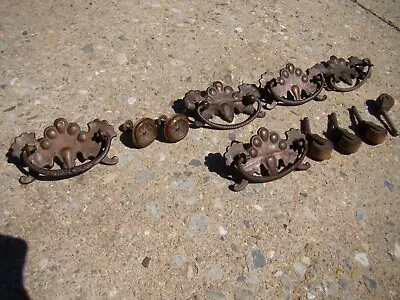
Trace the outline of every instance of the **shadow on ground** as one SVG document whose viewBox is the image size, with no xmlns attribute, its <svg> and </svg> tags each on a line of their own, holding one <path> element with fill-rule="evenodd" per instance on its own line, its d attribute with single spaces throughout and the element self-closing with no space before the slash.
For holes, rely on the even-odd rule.
<svg viewBox="0 0 400 300">
<path fill-rule="evenodd" d="M 0 298 L 4 300 L 28 300 L 30 299 L 23 285 L 23 268 L 28 247 L 26 242 L 20 238 L 16 238 L 4 235 L 0 235 Z"/>
</svg>

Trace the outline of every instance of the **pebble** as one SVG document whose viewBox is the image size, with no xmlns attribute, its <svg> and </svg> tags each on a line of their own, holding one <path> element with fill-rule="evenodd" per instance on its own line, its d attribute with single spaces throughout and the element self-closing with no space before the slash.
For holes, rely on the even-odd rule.
<svg viewBox="0 0 400 300">
<path fill-rule="evenodd" d="M 138 100 L 134 97 L 128 97 L 126 101 L 128 104 L 132 105 Z"/>
<path fill-rule="evenodd" d="M 213 280 L 220 280 L 222 277 L 222 271 L 221 266 L 217 265 L 213 265 L 207 273 L 207 277 Z"/>
<path fill-rule="evenodd" d="M 360 268 L 356 267 L 357 268 L 354 268 L 351 275 L 353 280 L 356 281 L 358 281 L 360 278 L 362 274 L 362 272 Z"/>
<path fill-rule="evenodd" d="M 167 262 L 166 265 L 168 268 L 175 267 L 180 267 L 184 265 L 185 261 L 185 257 L 181 255 L 177 255 L 179 256 L 176 256 L 172 259 Z"/>
<path fill-rule="evenodd" d="M 245 278 L 246 283 L 249 283 L 255 285 L 259 284 L 262 279 L 260 279 L 257 273 L 257 271 L 253 270 L 251 270 Z"/>
<path fill-rule="evenodd" d="M 243 190 L 239 192 L 239 193 L 245 197 L 246 198 L 250 200 L 252 200 L 254 197 L 254 193 L 251 192 L 246 190 L 246 189 Z"/>
<path fill-rule="evenodd" d="M 248 220 L 244 220 L 243 223 L 246 228 L 250 228 L 250 221 Z"/>
<path fill-rule="evenodd" d="M 146 170 L 141 170 L 143 171 L 139 171 L 136 175 L 135 178 L 138 180 L 150 180 L 154 179 L 154 173 Z"/>
<path fill-rule="evenodd" d="M 188 280 L 189 280 L 193 279 L 194 275 L 194 273 L 193 266 L 189 265 L 187 271 L 187 275 L 186 275 Z"/>
<path fill-rule="evenodd" d="M 285 290 L 289 290 L 289 292 L 292 288 L 292 284 L 290 279 L 286 275 L 282 275 L 284 276 L 281 276 L 281 282 Z"/>
<path fill-rule="evenodd" d="M 151 258 L 146 256 L 143 260 L 142 263 L 142 265 L 146 268 L 148 268 L 149 267 L 151 262 Z"/>
<path fill-rule="evenodd" d="M 260 212 L 264 209 L 262 207 L 256 204 L 255 206 L 254 204 L 254 208 L 258 211 Z"/>
<path fill-rule="evenodd" d="M 219 292 L 211 291 L 207 291 L 206 295 L 207 297 L 207 299 L 214 300 L 222 300 L 226 299 L 224 294 Z"/>
<path fill-rule="evenodd" d="M 206 216 L 201 214 L 197 214 L 190 217 L 189 222 L 189 228 L 192 229 L 198 229 L 196 230 L 206 229 L 207 227 L 207 221 Z"/>
<path fill-rule="evenodd" d="M 80 49 L 85 53 L 88 54 L 88 53 L 92 53 L 94 50 L 94 48 L 92 44 L 87 44 L 89 45 L 86 45 Z"/>
<path fill-rule="evenodd" d="M 304 256 L 303 258 L 302 256 L 301 262 L 308 267 L 309 266 L 311 265 L 311 259 L 308 257 Z"/>
<path fill-rule="evenodd" d="M 253 249 L 251 253 L 252 257 L 252 261 L 254 268 L 262 268 L 266 266 L 266 260 L 263 254 L 257 249 Z"/>
<path fill-rule="evenodd" d="M 293 267 L 295 272 L 298 277 L 303 277 L 307 269 L 307 268 L 303 263 L 299 262 L 295 262 L 294 264 L 293 262 Z"/>
<path fill-rule="evenodd" d="M 247 289 L 240 289 L 236 291 L 234 295 L 234 300 L 249 300 L 254 299 L 254 295 L 253 292 Z"/>
<path fill-rule="evenodd" d="M 7 48 L 7 44 L 1 41 L 0 42 L 0 51 L 2 51 L 6 49 Z"/>
<path fill-rule="evenodd" d="M 315 215 L 312 211 L 308 206 L 307 206 L 303 208 L 303 212 L 305 217 L 313 221 L 317 221 L 317 219 Z"/>
<path fill-rule="evenodd" d="M 224 82 L 228 84 L 232 84 L 233 83 L 234 75 L 230 72 L 228 73 L 224 76 Z"/>
<path fill-rule="evenodd" d="M 218 232 L 221 236 L 221 237 L 225 238 L 227 234 L 227 230 L 222 226 L 219 226 L 218 228 Z"/>
<path fill-rule="evenodd" d="M 271 250 L 267 252 L 267 257 L 270 261 L 271 260 L 275 257 L 275 251 L 273 250 Z"/>
<path fill-rule="evenodd" d="M 314 300 L 316 298 L 315 295 L 314 295 L 309 292 L 307 292 L 306 296 L 308 300 Z"/>
<path fill-rule="evenodd" d="M 214 204 L 215 208 L 219 209 L 223 209 L 224 206 L 222 201 L 221 198 L 217 197 L 219 198 L 217 198 L 214 200 Z"/>
<path fill-rule="evenodd" d="M 394 254 L 397 259 L 400 259 L 400 245 L 396 243 L 395 244 Z"/>
<path fill-rule="evenodd" d="M 151 216 L 155 219 L 159 218 L 158 217 L 158 206 L 156 202 L 152 201 L 151 201 L 149 205 L 149 208 Z"/>
<path fill-rule="evenodd" d="M 47 267 L 49 261 L 48 258 L 44 258 L 40 260 L 39 263 L 40 268 L 43 269 Z"/>
<path fill-rule="evenodd" d="M 359 262 L 362 266 L 367 267 L 369 266 L 369 263 L 366 253 L 356 253 L 355 258 L 354 256 L 355 261 Z"/>
<path fill-rule="evenodd" d="M 140 159 L 136 157 L 131 155 L 131 163 L 137 167 L 140 166 L 141 162 L 141 161 Z"/>
<path fill-rule="evenodd" d="M 118 53 L 116 56 L 117 60 L 120 65 L 123 65 L 127 63 L 128 61 L 127 57 L 125 53 Z"/>
<path fill-rule="evenodd" d="M 195 184 L 195 181 L 192 179 L 186 179 L 188 180 L 184 180 L 172 181 L 170 184 L 170 188 L 175 189 L 173 190 L 191 191 L 193 188 Z"/>
<path fill-rule="evenodd" d="M 199 200 L 199 198 L 195 196 L 191 196 L 187 198 L 186 198 L 183 200 L 186 205 L 191 205 L 196 204 Z"/>
<path fill-rule="evenodd" d="M 338 293 L 339 289 L 339 287 L 337 283 L 335 282 L 329 281 L 327 282 L 326 291 L 328 295 L 334 295 Z"/>
<path fill-rule="evenodd" d="M 344 277 L 341 277 L 338 282 L 340 286 L 344 289 L 348 289 L 346 288 L 348 287 L 350 283 L 348 279 Z"/>
<path fill-rule="evenodd" d="M 202 165 L 201 161 L 197 159 L 192 159 L 189 163 L 190 166 L 194 167 L 198 167 Z"/>
<path fill-rule="evenodd" d="M 229 140 L 234 141 L 236 140 L 236 133 L 234 132 L 230 132 L 228 135 Z"/>
<path fill-rule="evenodd" d="M 384 185 L 391 193 L 394 189 L 394 184 L 392 184 L 392 183 L 388 181 L 384 181 Z"/>
<path fill-rule="evenodd" d="M 201 134 L 199 131 L 191 130 L 190 132 L 189 130 L 188 137 L 194 140 L 198 140 L 196 141 L 200 140 L 202 135 Z"/>
<path fill-rule="evenodd" d="M 365 221 L 365 220 L 369 219 L 368 218 L 367 214 L 363 208 L 357 208 L 356 212 L 356 216 L 360 219 Z"/>
<path fill-rule="evenodd" d="M 363 275 L 363 279 L 364 283 L 365 284 L 367 288 L 370 293 L 375 291 L 377 287 L 378 284 L 376 283 L 378 282 L 373 279 L 368 277 L 369 276 Z"/>
</svg>

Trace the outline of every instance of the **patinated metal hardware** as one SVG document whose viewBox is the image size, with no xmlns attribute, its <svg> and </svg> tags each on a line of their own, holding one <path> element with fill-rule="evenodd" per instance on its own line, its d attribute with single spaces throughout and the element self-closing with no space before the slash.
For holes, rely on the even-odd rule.
<svg viewBox="0 0 400 300">
<path fill-rule="evenodd" d="M 360 87 L 370 77 L 372 65 L 368 58 L 360 59 L 354 56 L 349 57 L 347 62 L 345 59 L 331 56 L 329 60 L 317 64 L 304 72 L 289 62 L 285 68 L 281 69 L 278 78 L 272 73 L 267 72 L 262 75 L 260 81 L 260 86 L 262 93 L 262 99 L 267 102 L 265 108 L 270 109 L 274 108 L 277 104 L 289 106 L 295 106 L 303 104 L 311 100 L 325 100 L 327 96 L 319 97 L 320 93 L 324 88 L 329 91 L 347 92 L 352 91 Z"/>
<path fill-rule="evenodd" d="M 350 110 L 351 112 L 354 116 L 357 122 L 357 132 L 363 139 L 366 143 L 373 145 L 377 145 L 383 143 L 386 138 L 387 134 L 388 133 L 386 129 L 370 121 L 363 120 L 356 107 L 352 106 Z"/>
<path fill-rule="evenodd" d="M 143 148 L 151 144 L 156 138 L 161 136 L 160 140 L 164 140 L 170 143 L 175 143 L 185 138 L 189 130 L 189 122 L 186 116 L 178 113 L 169 118 L 162 114 L 158 119 L 144 118 L 141 119 L 134 124 L 131 120 L 127 120 L 121 127 L 123 132 L 131 131 L 133 144 L 138 148 Z"/>
<path fill-rule="evenodd" d="M 89 131 L 81 131 L 80 127 L 77 123 L 69 122 L 63 118 L 59 118 L 54 121 L 54 125 L 47 127 L 44 131 L 44 137 L 37 140 L 34 133 L 24 133 L 16 137 L 8 153 L 9 158 L 22 167 L 28 167 L 27 175 L 21 177 L 19 181 L 23 184 L 27 184 L 37 179 L 52 180 L 56 180 L 68 178 L 78 175 L 89 170 L 98 163 L 109 165 L 115 165 L 119 159 L 115 156 L 111 158 L 106 156 L 110 148 L 112 139 L 117 136 L 114 129 L 107 121 L 96 119 L 88 124 Z M 61 169 L 53 169 L 54 163 L 58 164 Z M 78 159 L 82 164 L 76 166 L 76 159 Z M 90 160 L 89 162 L 83 163 L 85 160 Z"/>
<path fill-rule="evenodd" d="M 361 59 L 354 56 L 349 57 L 347 61 L 343 58 L 339 58 L 335 56 L 331 56 L 329 60 L 317 64 L 308 70 L 309 76 L 314 76 L 318 74 L 323 74 L 326 84 L 326 89 L 328 90 L 340 92 L 348 92 L 353 91 L 361 86 L 370 77 L 372 66 L 371 61 L 367 58 Z"/>
<path fill-rule="evenodd" d="M 350 154 L 354 153 L 358 151 L 360 147 L 362 142 L 360 138 L 346 129 L 339 127 L 336 113 L 332 113 L 328 116 L 330 121 L 331 129 L 330 127 L 331 134 L 336 150 L 343 154 Z"/>
<path fill-rule="evenodd" d="M 266 127 L 262 127 L 257 130 L 257 135 L 252 136 L 249 143 L 244 144 L 239 142 L 234 141 L 227 149 L 224 155 L 226 161 L 226 165 L 233 167 L 237 170 L 240 177 L 240 182 L 233 185 L 232 190 L 239 191 L 245 188 L 248 183 L 263 183 L 272 181 L 281 178 L 286 175 L 295 170 L 305 170 L 310 167 L 310 163 L 303 163 L 303 159 L 305 158 L 308 148 L 306 137 L 300 130 L 293 128 L 286 132 L 286 139 L 280 138 L 279 134 L 275 132 L 270 132 Z"/>
<path fill-rule="evenodd" d="M 394 98 L 389 95 L 385 93 L 379 95 L 374 104 L 374 114 L 380 119 L 381 123 L 383 121 L 378 117 L 382 116 L 385 120 L 390 133 L 392 136 L 396 136 L 400 135 L 396 127 L 391 119 L 387 113 L 394 105 Z"/>
<path fill-rule="evenodd" d="M 313 74 L 310 76 L 307 71 L 303 72 L 301 69 L 296 67 L 292 64 L 288 63 L 285 68 L 281 69 L 279 77 L 275 78 L 273 74 L 267 72 L 262 75 L 260 81 L 260 87 L 265 93 L 264 97 L 267 102 L 266 107 L 268 109 L 272 109 L 278 104 L 289 106 L 294 106 L 301 105 L 311 100 L 316 99 L 325 86 L 325 79 L 323 75 L 319 73 Z M 325 100 L 325 98 L 317 99 L 320 100 Z"/>
<path fill-rule="evenodd" d="M 310 118 L 306 117 L 301 120 L 302 130 L 306 135 L 308 143 L 308 155 L 313 159 L 319 161 L 330 159 L 334 148 L 332 142 L 325 138 L 317 134 L 311 132 L 310 124 L 308 119 Z"/>
<path fill-rule="evenodd" d="M 248 84 L 243 84 L 238 87 L 239 91 L 235 91 L 231 86 L 225 85 L 221 81 L 216 81 L 204 91 L 196 90 L 190 90 L 184 97 L 183 102 L 186 110 L 189 116 L 194 118 L 193 126 L 198 127 L 204 127 L 207 125 L 212 129 L 227 130 L 236 129 L 248 124 L 258 117 L 265 117 L 265 112 L 261 110 L 262 106 L 260 102 L 260 92 L 256 85 Z M 209 120 L 216 116 L 228 123 L 232 123 L 234 119 L 234 115 L 243 113 L 249 115 L 247 119 L 239 123 L 233 124 L 229 124 L 217 123 Z M 256 109 L 253 104 L 257 105 Z"/>
</svg>

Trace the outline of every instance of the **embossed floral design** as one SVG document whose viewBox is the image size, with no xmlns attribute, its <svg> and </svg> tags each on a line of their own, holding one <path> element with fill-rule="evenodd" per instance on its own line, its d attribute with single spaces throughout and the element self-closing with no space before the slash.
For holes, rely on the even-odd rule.
<svg viewBox="0 0 400 300">
<path fill-rule="evenodd" d="M 305 135 L 301 133 L 299 129 L 291 129 L 286 132 L 286 139 L 282 139 L 276 132 L 270 132 L 266 127 L 260 127 L 256 135 L 252 136 L 249 144 L 234 142 L 227 149 L 224 155 L 227 165 L 236 167 L 240 171 L 240 175 L 243 176 L 242 182 L 234 187 L 236 191 L 242 189 L 249 182 L 268 182 L 283 177 L 291 171 L 297 169 L 301 170 L 309 168 L 309 164 L 301 164 L 307 149 Z"/>
<path fill-rule="evenodd" d="M 260 96 L 258 89 L 255 85 L 243 84 L 239 87 L 239 91 L 235 91 L 230 85 L 224 85 L 221 81 L 216 81 L 204 91 L 194 90 L 189 91 L 185 96 L 183 100 L 185 108 L 190 111 L 196 111 L 201 114 L 200 119 L 196 123 L 197 126 L 203 126 L 206 121 L 211 119 L 216 115 L 226 122 L 232 123 L 234 119 L 234 115 L 244 113 L 250 115 L 258 114 L 254 117 L 263 117 L 266 112 L 257 111 L 253 105 Z"/>
</svg>

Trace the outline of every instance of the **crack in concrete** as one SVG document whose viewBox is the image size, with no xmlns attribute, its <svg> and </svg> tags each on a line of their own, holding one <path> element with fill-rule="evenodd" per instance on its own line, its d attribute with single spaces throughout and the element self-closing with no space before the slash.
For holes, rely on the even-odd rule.
<svg viewBox="0 0 400 300">
<path fill-rule="evenodd" d="M 360 7 L 369 13 L 373 15 L 385 23 L 393 28 L 399 32 L 400 32 L 400 28 L 393 23 L 392 21 L 388 20 L 383 17 L 380 16 L 372 10 L 360 3 L 356 0 L 350 0 L 355 3 Z"/>
</svg>

